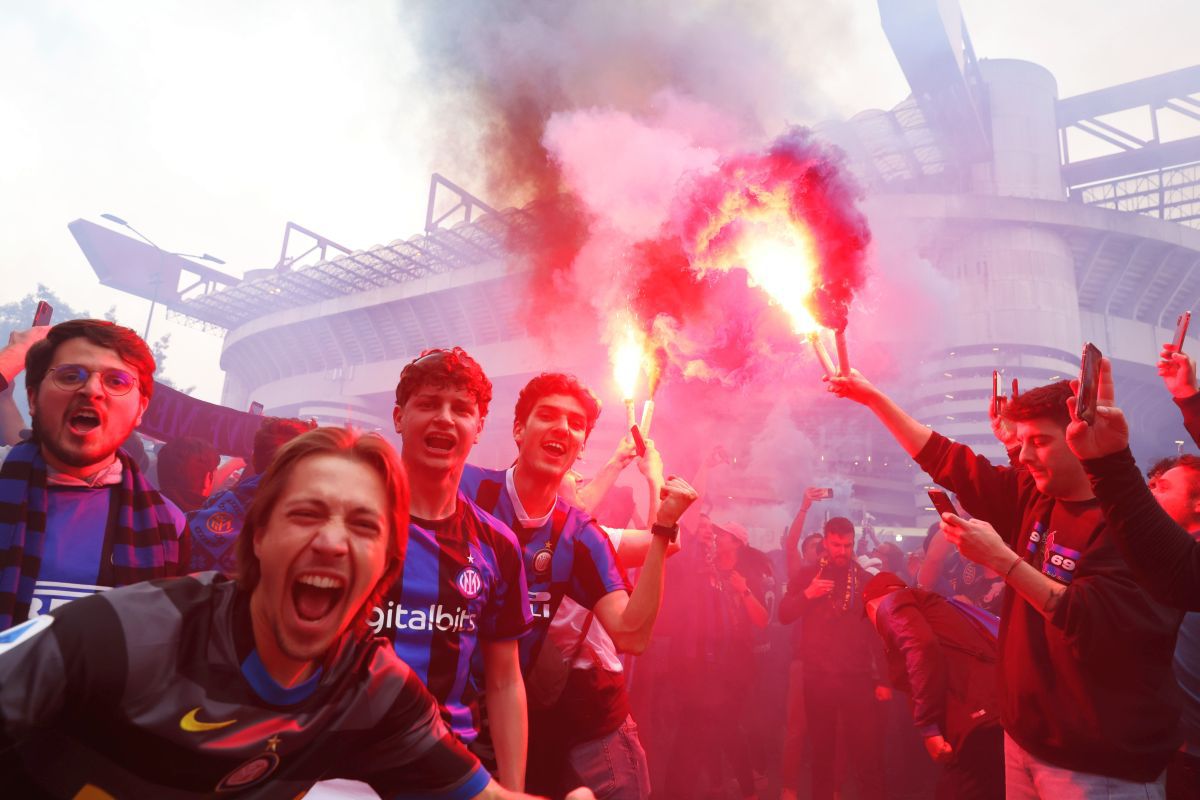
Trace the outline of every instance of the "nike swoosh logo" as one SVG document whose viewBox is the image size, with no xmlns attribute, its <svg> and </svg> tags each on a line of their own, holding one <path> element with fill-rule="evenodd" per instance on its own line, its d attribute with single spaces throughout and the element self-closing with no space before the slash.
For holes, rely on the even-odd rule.
<svg viewBox="0 0 1200 800">
<path fill-rule="evenodd" d="M 219 722 L 202 722 L 197 719 L 197 714 L 201 709 L 197 706 L 182 717 L 179 724 L 181 729 L 188 732 L 203 732 L 222 729 L 236 723 L 237 719 Z"/>
</svg>

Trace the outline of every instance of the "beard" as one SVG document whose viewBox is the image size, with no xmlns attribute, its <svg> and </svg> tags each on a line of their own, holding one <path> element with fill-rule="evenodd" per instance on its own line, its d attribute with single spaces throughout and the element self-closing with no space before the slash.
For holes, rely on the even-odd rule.
<svg viewBox="0 0 1200 800">
<path fill-rule="evenodd" d="M 123 440 L 105 452 L 93 453 L 85 448 L 71 448 L 66 446 L 54 436 L 49 435 L 37 415 L 33 415 L 31 421 L 32 436 L 30 441 L 40 446 L 44 454 L 48 454 L 61 464 L 78 469 L 107 464 L 113 457 Z"/>
</svg>

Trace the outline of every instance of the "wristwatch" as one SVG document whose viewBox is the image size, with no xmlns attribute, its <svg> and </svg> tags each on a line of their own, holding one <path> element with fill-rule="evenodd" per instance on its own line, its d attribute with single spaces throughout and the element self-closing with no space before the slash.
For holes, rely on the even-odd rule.
<svg viewBox="0 0 1200 800">
<path fill-rule="evenodd" d="M 676 541 L 679 533 L 679 527 L 678 523 L 671 526 L 666 526 L 655 523 L 651 526 L 650 531 L 653 535 L 666 538 L 672 543 Z"/>
</svg>

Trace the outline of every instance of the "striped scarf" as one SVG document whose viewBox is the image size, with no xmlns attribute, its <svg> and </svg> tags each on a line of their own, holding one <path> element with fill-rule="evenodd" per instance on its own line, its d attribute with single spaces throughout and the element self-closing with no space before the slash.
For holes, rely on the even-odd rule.
<svg viewBox="0 0 1200 800">
<path fill-rule="evenodd" d="M 0 631 L 27 619 L 41 565 L 48 511 L 47 468 L 36 442 L 15 445 L 0 467 Z M 121 482 L 106 488 L 113 494 L 97 583 L 103 585 L 118 586 L 186 573 L 180 562 L 181 541 L 173 520 L 160 495 L 137 470 L 127 455 L 118 450 L 123 467 Z"/>
</svg>

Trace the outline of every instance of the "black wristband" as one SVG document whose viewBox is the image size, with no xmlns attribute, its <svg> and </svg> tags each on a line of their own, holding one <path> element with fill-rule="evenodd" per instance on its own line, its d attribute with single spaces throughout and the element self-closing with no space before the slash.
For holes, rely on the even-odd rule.
<svg viewBox="0 0 1200 800">
<path fill-rule="evenodd" d="M 652 535 L 667 538 L 669 542 L 673 542 L 677 539 L 679 531 L 679 525 L 666 526 L 655 523 L 651 526 L 650 531 Z"/>
</svg>

